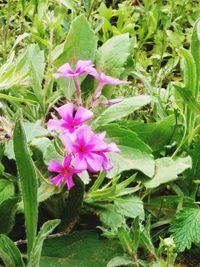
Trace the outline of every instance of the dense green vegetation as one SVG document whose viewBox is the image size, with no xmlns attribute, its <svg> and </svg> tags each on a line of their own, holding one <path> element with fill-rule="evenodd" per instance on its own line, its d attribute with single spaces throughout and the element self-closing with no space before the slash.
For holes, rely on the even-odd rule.
<svg viewBox="0 0 200 267">
<path fill-rule="evenodd" d="M 0 2 L 0 212 L 0 266 L 13 267 L 45 267 L 49 266 L 86 267 L 144 266 L 155 267 L 186 266 L 199 267 L 200 235 L 200 119 L 199 115 L 200 73 L 200 0 L 128 0 L 124 1 L 70 0 L 8 0 Z M 78 145 L 83 146 L 86 140 L 90 146 L 88 154 L 84 151 L 76 151 Z M 63 116 L 61 110 L 63 106 L 69 109 L 69 104 L 74 107 Z M 55 172 L 59 172 L 59 181 L 52 178 Z M 60 163 L 64 160 L 63 165 L 57 165 L 52 159 Z M 64 71 L 58 68 L 66 63 Z M 76 169 L 82 165 L 86 165 L 85 169 Z M 49 125 L 53 122 L 54 126 L 53 132 Z M 106 136 L 98 134 L 105 131 Z M 58 113 L 62 117 L 58 122 Z M 78 119 L 79 108 L 81 115 Z M 87 63 L 89 67 L 82 66 Z"/>
</svg>

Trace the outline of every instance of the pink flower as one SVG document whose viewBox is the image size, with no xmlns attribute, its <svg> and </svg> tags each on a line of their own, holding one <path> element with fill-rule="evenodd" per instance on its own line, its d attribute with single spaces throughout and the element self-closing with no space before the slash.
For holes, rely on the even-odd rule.
<svg viewBox="0 0 200 267">
<path fill-rule="evenodd" d="M 67 63 L 63 65 L 58 68 L 58 72 L 54 74 L 53 75 L 54 78 L 58 78 L 63 77 L 73 78 L 83 74 L 87 73 L 87 69 L 92 67 L 93 65 L 91 61 L 89 60 L 78 60 L 78 61 L 75 67 L 75 71 L 74 69 L 73 71 L 69 63 Z"/>
<path fill-rule="evenodd" d="M 105 133 L 97 134 L 95 135 L 92 130 L 89 126 L 84 125 L 79 128 L 76 132 L 76 141 L 72 140 L 69 135 L 65 134 L 62 139 L 66 149 L 69 153 L 73 153 L 74 155 L 73 163 L 76 168 L 85 169 L 95 172 L 99 172 L 102 168 L 105 171 L 111 170 L 112 166 L 110 162 L 105 153 L 110 152 L 119 152 L 119 150 L 114 143 L 108 144 L 104 141 Z"/>
<path fill-rule="evenodd" d="M 98 80 L 102 87 L 106 84 L 118 85 L 119 84 L 128 84 L 128 82 L 126 81 L 120 80 L 116 78 L 114 78 L 110 76 L 105 75 L 102 71 L 102 73 L 98 73 L 94 67 L 90 67 L 89 69 L 88 67 L 88 73 L 93 76 Z"/>
<path fill-rule="evenodd" d="M 69 191 L 74 185 L 73 178 L 72 180 L 72 175 L 76 173 L 80 173 L 81 171 L 74 168 L 70 167 L 71 161 L 71 155 L 69 155 L 64 158 L 63 164 L 58 163 L 56 160 L 51 160 L 48 169 L 51 172 L 55 172 L 59 173 L 59 174 L 51 179 L 49 180 L 56 186 L 60 186 L 63 182 L 68 185 L 67 186 Z"/>
<path fill-rule="evenodd" d="M 51 130 L 55 129 L 56 130 L 66 130 L 72 133 L 81 125 L 85 122 L 93 118 L 93 113 L 90 111 L 82 107 L 78 107 L 77 111 L 74 110 L 74 106 L 73 103 L 68 103 L 56 109 L 60 116 L 61 116 L 61 120 L 51 119 L 48 122 L 48 129 Z"/>
</svg>

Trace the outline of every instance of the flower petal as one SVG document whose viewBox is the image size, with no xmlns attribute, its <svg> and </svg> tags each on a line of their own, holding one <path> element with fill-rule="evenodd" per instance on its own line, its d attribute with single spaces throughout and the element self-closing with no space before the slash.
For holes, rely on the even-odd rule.
<svg viewBox="0 0 200 267">
<path fill-rule="evenodd" d="M 61 119 L 62 120 L 50 119 L 47 123 L 48 129 L 49 131 L 54 130 L 62 130 L 67 128 L 63 126 L 67 123 L 65 121 Z"/>
<path fill-rule="evenodd" d="M 63 163 L 64 168 L 67 169 L 69 168 L 71 161 L 71 155 L 69 155 L 65 157 Z"/>
<path fill-rule="evenodd" d="M 85 109 L 87 108 L 79 107 L 76 112 L 74 119 L 74 124 L 78 126 L 79 125 L 80 125 L 85 122 L 93 118 L 93 112 L 90 112 L 92 111 Z"/>
<path fill-rule="evenodd" d="M 71 73 L 69 74 L 73 73 L 73 71 L 69 63 L 66 63 L 64 64 L 58 68 L 58 72 L 62 74 L 63 76 L 67 76 L 68 73 Z"/>
<path fill-rule="evenodd" d="M 74 107 L 73 103 L 69 103 L 67 104 L 66 104 L 58 108 L 56 108 L 57 111 L 62 118 L 63 119 L 70 124 L 72 124 L 73 120 L 73 111 Z"/>
<path fill-rule="evenodd" d="M 76 73 L 80 75 L 86 73 L 88 68 L 92 67 L 93 65 L 91 61 L 89 60 L 78 60 L 77 64 L 76 65 Z"/>
<path fill-rule="evenodd" d="M 116 144 L 117 143 L 112 142 L 110 144 L 109 142 L 106 152 L 112 152 L 119 153 L 120 151 L 120 150 Z"/>
<path fill-rule="evenodd" d="M 73 164 L 75 168 L 72 168 L 76 170 L 80 170 L 82 171 L 87 169 L 87 163 L 85 159 L 86 158 L 80 157 L 82 156 L 78 154 L 74 157 L 73 162 Z"/>
<path fill-rule="evenodd" d="M 99 79 L 100 83 L 105 84 L 110 84 L 115 85 L 122 84 L 126 84 L 129 82 L 121 80 L 114 78 L 110 76 L 108 76 L 103 73 L 101 73 L 99 77 Z"/>
<path fill-rule="evenodd" d="M 77 140 L 79 144 L 79 145 L 84 146 L 89 143 L 92 138 L 94 134 L 91 128 L 92 127 L 86 126 L 88 125 L 84 125 L 82 126 L 79 128 L 78 128 L 76 132 Z"/>
<path fill-rule="evenodd" d="M 74 185 L 75 185 L 72 178 L 72 175 L 68 174 L 65 176 L 66 182 L 65 182 L 67 185 L 69 191 Z"/>
<path fill-rule="evenodd" d="M 75 145 L 73 141 L 70 137 L 69 133 L 63 135 L 62 136 L 61 138 L 64 145 L 67 151 L 67 152 L 71 153 L 74 152 L 75 149 L 74 146 Z"/>
<path fill-rule="evenodd" d="M 56 186 L 59 186 L 61 183 L 62 185 L 62 183 L 64 176 L 63 174 L 60 174 L 56 176 L 49 180 Z"/>
<path fill-rule="evenodd" d="M 63 166 L 58 162 L 55 160 L 51 160 L 49 166 L 48 167 L 48 171 L 53 172 L 61 172 L 63 170 Z"/>
<path fill-rule="evenodd" d="M 95 153 L 91 153 L 86 156 L 86 160 L 88 165 L 88 169 L 94 172 L 97 172 L 101 170 L 102 168 L 103 161 L 103 157 L 102 156 Z"/>
</svg>

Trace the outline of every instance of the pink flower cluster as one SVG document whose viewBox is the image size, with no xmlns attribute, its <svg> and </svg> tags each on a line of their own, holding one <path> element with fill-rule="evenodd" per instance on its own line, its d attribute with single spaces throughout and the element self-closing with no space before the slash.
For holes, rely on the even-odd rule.
<svg viewBox="0 0 200 267">
<path fill-rule="evenodd" d="M 95 134 L 90 126 L 83 124 L 93 118 L 93 113 L 82 106 L 81 90 L 77 79 L 79 75 L 86 74 L 94 76 L 98 81 L 98 85 L 89 104 L 90 109 L 99 98 L 102 92 L 102 89 L 105 84 L 111 84 L 115 85 L 125 83 L 127 82 L 108 76 L 103 73 L 98 73 L 91 61 L 87 60 L 79 60 L 76 65 L 74 71 L 68 62 L 67 63 L 58 68 L 58 72 L 54 74 L 55 78 L 65 77 L 73 79 L 76 89 L 77 100 L 78 108 L 75 108 L 73 103 L 66 104 L 56 109 L 61 119 L 50 119 L 48 122 L 48 129 L 58 131 L 61 133 L 61 137 L 65 150 L 65 157 L 62 164 L 61 164 L 55 160 L 51 160 L 48 171 L 60 173 L 50 180 L 56 186 L 66 184 L 69 190 L 75 185 L 72 178 L 73 174 L 81 173 L 85 170 L 88 170 L 92 172 L 98 172 L 102 170 L 108 172 L 113 167 L 107 155 L 110 152 L 119 152 L 119 150 L 115 143 L 106 143 L 105 138 L 106 132 Z M 113 99 L 100 103 L 101 106 L 116 104 L 124 99 Z"/>
<path fill-rule="evenodd" d="M 93 132 L 90 126 L 84 125 L 85 122 L 93 118 L 93 113 L 85 108 L 79 106 L 76 111 L 73 104 L 69 103 L 57 108 L 57 111 L 62 119 L 50 119 L 48 122 L 48 126 L 49 130 L 55 130 L 60 131 L 61 135 L 61 139 L 65 148 L 65 154 L 67 155 L 64 159 L 62 165 L 55 160 L 51 160 L 48 170 L 52 172 L 58 172 L 58 175 L 51 179 L 51 182 L 57 186 L 66 183 L 69 190 L 74 185 L 72 177 L 73 174 L 88 170 L 92 172 L 97 172 L 101 170 L 108 172 L 112 167 L 112 165 L 108 158 L 107 153 L 110 152 L 120 152 L 115 143 L 108 143 L 104 140 L 106 132 L 96 134 Z"/>
<path fill-rule="evenodd" d="M 93 96 L 92 97 L 90 101 L 89 106 L 90 108 L 94 106 L 95 103 L 99 98 L 102 92 L 103 87 L 107 84 L 114 85 L 124 84 L 128 84 L 128 82 L 126 81 L 120 80 L 106 75 L 102 72 L 98 73 L 94 66 L 90 60 L 78 60 L 74 71 L 72 68 L 69 63 L 67 63 L 58 68 L 58 72 L 54 74 L 54 78 L 61 78 L 59 77 L 65 78 L 65 77 L 74 79 L 73 80 L 76 88 L 77 97 L 77 101 L 78 105 L 82 106 L 82 101 L 81 96 L 80 87 L 78 83 L 77 77 L 84 74 L 88 74 L 92 76 L 97 80 L 98 80 L 98 84 Z M 115 104 L 123 100 L 121 99 L 113 99 L 115 100 L 110 100 L 99 105 L 110 105 Z"/>
</svg>

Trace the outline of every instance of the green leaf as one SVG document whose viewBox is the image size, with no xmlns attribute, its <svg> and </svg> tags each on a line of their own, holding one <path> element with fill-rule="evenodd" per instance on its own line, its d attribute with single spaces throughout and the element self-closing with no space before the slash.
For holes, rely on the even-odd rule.
<svg viewBox="0 0 200 267">
<path fill-rule="evenodd" d="M 18 197 L 12 197 L 8 198 L 2 202 L 1 201 L 0 208 L 0 215 L 1 213 L 0 220 L 0 233 L 7 234 L 11 231 L 14 225 L 15 220 L 15 216 L 17 208 L 17 203 L 19 199 Z"/>
<path fill-rule="evenodd" d="M 56 219 L 58 220 L 52 220 L 44 223 L 35 241 L 31 252 L 29 261 L 28 266 L 29 267 L 40 267 L 40 260 L 42 249 L 43 244 L 46 237 L 57 227 L 60 222 L 60 220 Z"/>
<path fill-rule="evenodd" d="M 22 197 L 24 206 L 24 210 L 26 227 L 26 231 L 28 243 L 28 256 L 30 254 L 36 234 L 37 228 L 38 211 L 37 194 L 37 177 L 35 167 L 30 155 L 27 144 L 26 137 L 22 124 L 20 119 L 18 119 L 15 126 L 13 138 L 14 142 L 14 149 L 16 161 L 20 179 L 22 193 Z"/>
<path fill-rule="evenodd" d="M 27 47 L 26 56 L 26 62 L 28 70 L 33 70 L 34 67 L 35 76 L 36 75 L 37 75 L 38 83 L 39 81 L 40 85 L 43 79 L 45 67 L 45 60 L 44 51 L 40 50 L 38 44 L 32 44 Z M 34 77 L 33 78 L 34 80 Z"/>
<path fill-rule="evenodd" d="M 13 183 L 7 180 L 3 179 L 1 179 L 0 182 L 0 204 L 5 200 L 9 198 L 14 196 L 15 192 L 15 188 Z"/>
<path fill-rule="evenodd" d="M 200 88 L 200 66 L 199 62 L 200 54 L 200 19 L 198 19 L 195 24 L 193 30 L 192 38 L 191 43 L 191 52 L 193 57 L 196 64 L 197 79 L 196 90 L 196 95 L 198 95 Z"/>
<path fill-rule="evenodd" d="M 107 177 L 112 178 L 124 171 L 129 170 L 138 170 L 142 172 L 146 175 L 150 177 L 154 176 L 154 169 L 155 165 L 154 160 L 151 154 L 148 154 L 137 149 L 136 149 L 129 147 L 122 146 L 118 146 L 120 150 L 120 153 L 109 153 L 109 157 L 114 166 L 112 170 L 108 173 Z"/>
<path fill-rule="evenodd" d="M 117 104 L 111 106 L 106 109 L 94 120 L 92 124 L 93 128 L 96 128 L 100 126 L 105 125 L 109 123 L 120 119 L 126 116 L 127 116 L 140 108 L 150 103 L 151 99 L 150 96 L 144 95 L 140 96 L 136 96 L 124 99 L 124 100 Z"/>
<path fill-rule="evenodd" d="M 130 130 L 136 133 L 140 139 L 148 145 L 150 146 L 153 151 L 158 151 L 164 149 L 165 146 L 168 145 L 174 133 L 176 123 L 175 116 L 173 115 L 167 117 L 162 120 L 155 123 L 147 123 L 131 121 L 130 120 L 126 121 L 124 120 L 119 122 L 119 126 Z"/>
<path fill-rule="evenodd" d="M 67 235 L 57 238 L 50 240 L 46 240 L 44 243 L 44 247 L 42 253 L 42 257 L 40 263 L 40 267 L 51 267 L 55 266 L 64 267 L 89 267 L 93 266 L 98 267 L 106 266 L 108 261 L 115 256 L 122 254 L 121 248 L 116 241 L 112 240 L 100 239 L 96 231 L 83 231 L 81 232 L 76 232 L 71 235 Z"/>
<path fill-rule="evenodd" d="M 38 149 L 42 152 L 43 156 L 44 163 L 47 165 L 49 164 L 50 160 L 54 159 L 61 162 L 63 159 L 63 158 L 56 150 L 53 144 L 48 138 L 44 137 L 40 138 L 36 138 L 31 142 L 31 146 L 32 146 Z"/>
<path fill-rule="evenodd" d="M 178 158 L 175 160 L 169 157 L 166 157 L 158 159 L 155 162 L 156 166 L 155 167 L 155 173 L 154 177 L 150 180 L 144 183 L 147 189 L 148 188 L 155 188 L 164 183 L 167 183 L 177 179 L 179 174 L 180 174 L 187 169 L 192 167 L 192 162 L 190 156 L 183 158 Z"/>
<path fill-rule="evenodd" d="M 121 226 L 118 230 L 118 237 L 123 248 L 126 253 L 131 254 L 133 253 L 133 246 L 134 246 L 131 238 L 130 233 L 127 229 L 125 229 L 122 227 Z"/>
<path fill-rule="evenodd" d="M 21 254 L 19 250 L 12 240 L 6 236 L 2 234 L 0 236 L 0 257 L 5 265 L 5 267 L 20 267 L 24 266 L 24 262 L 23 262 Z"/>
<path fill-rule="evenodd" d="M 129 196 L 125 198 L 120 198 L 114 201 L 114 203 L 116 207 L 117 212 L 125 216 L 130 218 L 134 218 L 138 217 L 142 220 L 144 220 L 144 210 L 143 203 L 139 197 L 135 196 Z"/>
<path fill-rule="evenodd" d="M 176 85 L 173 85 L 174 89 L 176 90 L 178 94 L 177 96 L 177 100 L 176 100 L 177 102 L 180 101 L 181 100 L 182 103 L 177 103 L 179 105 L 183 103 L 188 105 L 191 110 L 195 112 L 199 113 L 200 108 L 200 104 L 198 102 L 192 94 L 192 92 L 186 88 L 185 87 L 181 87 Z M 181 96 L 182 99 L 178 100 L 178 96 Z"/>
<path fill-rule="evenodd" d="M 186 248 L 190 250 L 192 242 L 200 243 L 200 209 L 198 208 L 184 208 L 176 214 L 176 217 L 171 226 L 170 230 L 172 233 L 172 237 L 176 245 L 176 248 L 178 252 L 183 252 Z"/>
<path fill-rule="evenodd" d="M 147 153 L 151 154 L 151 148 L 142 141 L 137 135 L 137 134 L 132 131 L 126 129 L 120 128 L 121 127 L 117 124 L 113 123 L 113 124 L 106 125 L 98 128 L 97 130 L 100 131 L 106 131 L 106 137 L 110 139 L 110 141 L 114 141 L 116 144 L 120 145 L 134 148 Z"/>
<path fill-rule="evenodd" d="M 39 74 L 36 69 L 34 65 L 31 62 L 30 67 L 31 67 L 32 81 L 32 86 L 35 97 L 36 95 L 37 100 L 40 105 L 43 112 L 45 107 L 44 108 L 43 97 L 44 91 L 42 90 L 41 81 Z"/>
<path fill-rule="evenodd" d="M 64 44 L 64 50 L 57 60 L 56 63 L 58 66 L 67 62 L 71 61 L 74 57 L 81 60 L 86 59 L 94 60 L 97 44 L 97 39 L 89 23 L 86 18 L 82 15 L 77 17 L 72 21 L 68 35 Z"/>
<path fill-rule="evenodd" d="M 98 69 L 110 75 L 115 77 L 119 77 L 122 72 L 123 72 L 126 61 L 130 53 L 130 41 L 129 36 L 126 32 L 126 34 L 118 35 L 111 38 L 98 49 L 97 58 L 96 60 L 97 68 Z"/>
<path fill-rule="evenodd" d="M 115 206 L 116 205 L 111 204 L 107 205 L 106 204 L 105 208 L 97 209 L 100 215 L 100 219 L 104 226 L 111 228 L 118 228 L 118 227 L 122 226 L 123 223 L 125 223 L 124 215 L 123 217 L 117 210 Z"/>
<path fill-rule="evenodd" d="M 122 256 L 119 256 L 115 257 L 109 261 L 106 267 L 110 267 L 125 266 L 133 266 L 133 261 L 130 257 Z"/>
</svg>

